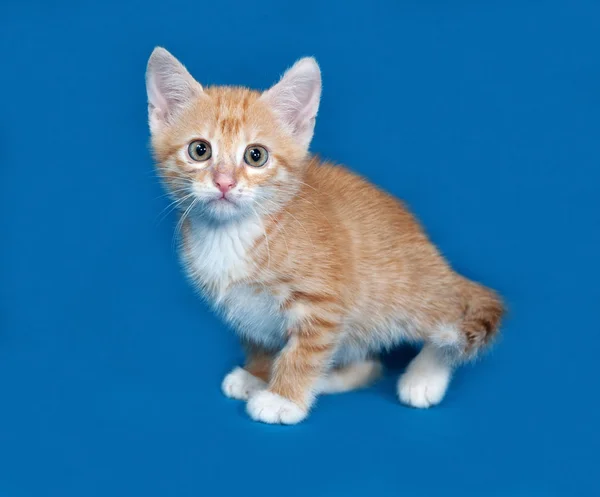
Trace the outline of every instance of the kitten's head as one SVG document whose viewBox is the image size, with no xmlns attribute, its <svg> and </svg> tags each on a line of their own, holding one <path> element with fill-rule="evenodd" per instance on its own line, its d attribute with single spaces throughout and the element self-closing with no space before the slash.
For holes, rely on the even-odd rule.
<svg viewBox="0 0 600 497">
<path fill-rule="evenodd" d="M 320 70 L 314 58 L 302 58 L 270 89 L 262 93 L 243 88 L 229 87 L 203 88 L 188 72 L 182 64 L 163 48 L 156 48 L 149 59 L 146 76 L 149 116 L 152 144 L 160 173 L 179 206 L 215 222 L 222 222 L 275 211 L 294 195 L 302 181 L 319 104 L 321 88 Z"/>
</svg>

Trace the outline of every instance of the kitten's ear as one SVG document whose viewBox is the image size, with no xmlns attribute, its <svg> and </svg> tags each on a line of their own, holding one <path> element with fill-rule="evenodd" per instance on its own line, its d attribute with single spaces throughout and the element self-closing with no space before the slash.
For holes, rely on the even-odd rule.
<svg viewBox="0 0 600 497">
<path fill-rule="evenodd" d="M 279 82 L 263 94 L 260 98 L 269 104 L 282 123 L 303 147 L 308 148 L 312 137 L 321 94 L 321 75 L 319 67 L 315 59 L 310 56 L 299 60 L 284 74 Z"/>
<path fill-rule="evenodd" d="M 146 77 L 146 84 L 148 99 L 149 124 L 152 132 L 156 131 L 172 122 L 173 118 L 195 98 L 202 93 L 202 86 L 194 79 L 180 62 L 164 48 L 156 47 L 152 53 L 147 64 Z"/>
</svg>

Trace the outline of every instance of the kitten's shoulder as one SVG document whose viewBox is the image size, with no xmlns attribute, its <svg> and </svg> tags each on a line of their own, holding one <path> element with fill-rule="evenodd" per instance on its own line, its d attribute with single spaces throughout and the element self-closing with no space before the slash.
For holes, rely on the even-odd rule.
<svg viewBox="0 0 600 497">
<path fill-rule="evenodd" d="M 343 166 L 321 161 L 315 158 L 311 162 L 307 170 L 306 181 L 310 189 L 312 199 L 317 197 L 320 205 L 332 210 L 338 217 L 362 226 L 386 226 L 400 232 L 417 234 L 421 236 L 422 230 L 417 220 L 402 201 Z M 310 192 L 306 188 L 305 195 Z"/>
<path fill-rule="evenodd" d="M 328 192 L 333 195 L 344 198 L 349 197 L 359 199 L 364 199 L 367 195 L 371 201 L 376 200 L 401 204 L 399 200 L 372 183 L 368 180 L 345 166 L 321 160 L 317 157 L 313 157 L 308 167 L 306 178 L 309 185 L 319 191 Z"/>
</svg>

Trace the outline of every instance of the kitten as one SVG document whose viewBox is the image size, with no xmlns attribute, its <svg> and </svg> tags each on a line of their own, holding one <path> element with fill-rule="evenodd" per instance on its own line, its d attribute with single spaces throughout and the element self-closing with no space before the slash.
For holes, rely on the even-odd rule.
<svg viewBox="0 0 600 497">
<path fill-rule="evenodd" d="M 504 308 L 495 293 L 453 272 L 414 219 L 399 201 L 342 167 L 320 162 L 308 153 L 322 89 L 320 70 L 314 58 L 302 58 L 270 89 L 262 93 L 239 87 L 202 87 L 168 51 L 156 47 L 149 60 L 146 77 L 152 145 L 160 174 L 180 209 L 181 253 L 188 276 L 238 333 L 248 356 L 245 366 L 232 369 L 221 385 L 226 396 L 247 401 L 247 413 L 255 420 L 270 423 L 295 424 L 305 418 L 319 393 L 341 392 L 365 386 L 379 375 L 381 367 L 376 354 L 405 340 L 425 343 L 399 380 L 397 390 L 401 403 L 425 409 L 442 401 L 454 367 L 475 355 L 496 334 Z"/>
</svg>

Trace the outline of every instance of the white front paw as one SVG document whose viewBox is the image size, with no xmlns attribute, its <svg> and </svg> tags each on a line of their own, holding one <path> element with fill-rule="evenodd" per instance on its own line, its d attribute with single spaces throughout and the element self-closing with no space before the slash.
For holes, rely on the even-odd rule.
<svg viewBox="0 0 600 497">
<path fill-rule="evenodd" d="M 295 424 L 301 421 L 307 416 L 308 412 L 293 402 L 285 398 L 267 390 L 262 390 L 251 397 L 247 404 L 247 411 L 249 415 L 253 420 L 271 424 Z"/>
<path fill-rule="evenodd" d="M 426 408 L 438 404 L 443 398 L 449 383 L 450 375 L 447 371 L 426 371 L 412 370 L 410 369 L 400 377 L 398 384 L 398 395 L 401 402 L 410 406 L 418 408 Z"/>
<path fill-rule="evenodd" d="M 262 380 L 254 376 L 245 370 L 239 367 L 235 367 L 224 379 L 222 383 L 222 392 L 228 397 L 240 400 L 246 400 L 255 393 L 266 388 L 266 383 Z"/>
</svg>

